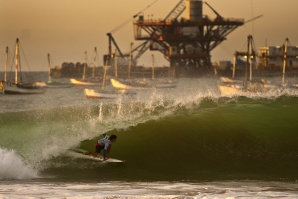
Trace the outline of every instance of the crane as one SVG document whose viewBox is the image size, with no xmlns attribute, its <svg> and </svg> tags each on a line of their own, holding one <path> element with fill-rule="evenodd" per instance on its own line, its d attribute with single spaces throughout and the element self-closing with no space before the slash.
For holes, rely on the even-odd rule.
<svg viewBox="0 0 298 199">
<path fill-rule="evenodd" d="M 154 1 L 142 10 L 137 13 L 138 14 L 133 15 L 133 17 L 125 21 L 110 32 L 106 34 L 108 37 L 109 48 L 108 49 L 108 55 L 105 55 L 103 60 L 107 60 L 107 56 L 108 56 L 108 63 L 110 63 L 110 59 L 112 54 L 112 45 L 113 43 L 118 52 L 119 56 L 123 58 L 125 57 L 129 57 L 131 53 L 123 54 L 118 45 L 116 41 L 112 35 L 112 33 L 114 33 L 119 30 L 127 24 L 133 19 L 140 15 L 141 13 L 150 7 L 158 1 L 160 0 L 156 0 Z M 141 54 L 143 54 L 145 50 L 143 49 L 147 47 L 147 42 L 144 42 L 136 48 L 132 50 L 132 52 L 137 50 L 140 49 L 141 49 Z M 141 56 L 139 55 L 135 56 L 138 58 Z M 135 58 L 134 60 L 136 60 Z"/>
<path fill-rule="evenodd" d="M 111 31 L 112 32 L 107 33 L 107 35 L 109 39 L 109 51 L 107 56 L 113 55 L 112 54 L 112 44 L 113 44 L 119 53 L 118 53 L 120 57 L 124 58 L 125 57 L 129 57 L 130 53 L 124 54 L 120 49 L 113 36 L 112 37 L 112 33 L 114 33 L 120 29 L 128 23 L 133 19 L 139 16 L 143 13 L 143 11 L 147 9 L 158 1 L 159 0 L 156 0 L 153 2 L 141 11 L 134 15 L 133 16 L 131 20 L 131 18 L 127 20 Z M 176 5 L 164 19 L 164 21 L 168 20 L 169 19 L 177 19 L 184 11 L 186 9 L 185 0 L 180 0 Z M 137 60 L 154 44 L 148 40 L 146 40 L 133 49 L 132 48 L 132 52 L 137 52 L 137 53 L 133 58 L 132 63 L 137 63 Z M 157 31 L 158 33 L 158 29 L 157 27 Z M 105 57 L 104 60 L 106 60 Z"/>
</svg>

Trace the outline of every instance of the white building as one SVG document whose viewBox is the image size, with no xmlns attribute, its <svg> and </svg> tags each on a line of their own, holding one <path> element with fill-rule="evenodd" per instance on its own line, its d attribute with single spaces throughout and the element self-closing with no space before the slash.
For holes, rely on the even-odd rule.
<svg viewBox="0 0 298 199">
<path fill-rule="evenodd" d="M 283 66 L 284 52 L 284 46 L 267 46 L 263 47 L 260 47 L 258 55 L 260 61 L 259 66 L 262 68 L 280 68 Z M 289 46 L 287 47 L 286 60 L 286 67 L 291 68 L 297 68 L 298 70 L 298 46 Z"/>
</svg>

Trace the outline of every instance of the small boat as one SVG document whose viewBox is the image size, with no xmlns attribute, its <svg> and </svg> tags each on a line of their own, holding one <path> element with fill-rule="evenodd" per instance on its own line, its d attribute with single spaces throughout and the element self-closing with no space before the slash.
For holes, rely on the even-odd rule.
<svg viewBox="0 0 298 199">
<path fill-rule="evenodd" d="M 120 90 L 108 91 L 104 90 L 106 74 L 107 66 L 107 64 L 104 68 L 103 81 L 102 86 L 102 90 L 97 92 L 96 93 L 93 89 L 89 89 L 85 88 L 84 91 L 85 94 L 87 98 L 95 99 L 104 98 L 110 99 L 111 98 L 116 98 L 120 97 L 125 94 L 137 94 L 132 92 L 128 92 L 125 90 Z"/>
<path fill-rule="evenodd" d="M 78 80 L 71 78 L 70 80 L 73 85 L 78 86 L 100 86 L 101 84 L 101 82 L 92 82 L 80 80 Z"/>
<path fill-rule="evenodd" d="M 136 94 L 134 93 L 130 93 L 122 92 L 124 93 L 112 91 L 102 91 L 96 92 L 92 89 L 88 89 L 86 88 L 85 87 L 84 92 L 87 98 L 96 99 L 104 98 L 109 99 L 114 98 L 118 98 L 125 94 Z"/>
<path fill-rule="evenodd" d="M 9 82 L 5 82 L 4 85 L 4 94 L 41 94 L 45 92 L 46 90 L 38 86 L 34 86 L 34 85 L 30 83 L 26 84 L 18 83 L 17 84 Z"/>
<path fill-rule="evenodd" d="M 234 95 L 241 95 L 247 93 L 257 93 L 264 92 L 267 90 L 262 83 L 256 82 L 255 83 L 251 83 L 250 86 L 245 86 L 238 84 L 234 84 L 222 85 L 218 86 L 219 89 L 222 94 L 225 95 L 229 96 Z"/>
<path fill-rule="evenodd" d="M 48 82 L 35 82 L 34 85 L 38 87 L 47 88 L 69 88 L 74 86 L 74 84 L 68 83 L 55 82 L 51 81 L 46 81 Z"/>
<path fill-rule="evenodd" d="M 15 80 L 13 83 L 8 81 L 4 82 L 3 86 L 3 90 L 4 94 L 41 94 L 45 92 L 45 89 L 42 88 L 38 86 L 33 83 L 24 83 L 18 82 L 18 78 L 19 60 L 20 59 L 19 52 L 19 39 L 17 38 L 16 42 L 15 61 L 16 68 L 15 71 Z"/>
<path fill-rule="evenodd" d="M 3 94 L 4 92 L 4 85 L 3 84 L 7 81 L 6 77 L 6 73 L 8 64 L 8 52 L 9 50 L 8 49 L 10 48 L 6 47 L 6 57 L 5 55 L 6 59 L 4 69 L 4 77 L 2 81 L 0 81 L 0 94 Z"/>
<path fill-rule="evenodd" d="M 133 92 L 128 92 L 124 90 L 112 91 L 104 91 L 106 90 L 97 91 L 97 92 L 92 89 L 88 89 L 86 88 L 85 87 L 84 92 L 87 98 L 94 99 L 100 99 L 104 98 L 109 99 L 114 98 L 118 98 L 124 95 L 134 95 L 137 93 Z"/>
<path fill-rule="evenodd" d="M 0 81 L 0 94 L 3 94 L 4 93 L 4 89 L 2 88 L 4 88 L 3 83 L 4 82 Z"/>
<path fill-rule="evenodd" d="M 242 93 L 244 93 L 244 92 L 240 86 L 238 85 L 232 84 L 230 85 L 222 85 L 218 86 L 220 91 L 222 94 L 230 96 L 231 95 L 238 95 Z"/>
<path fill-rule="evenodd" d="M 116 80 L 112 78 L 110 79 L 112 86 L 116 89 L 133 89 L 138 90 L 154 88 L 175 88 L 176 86 L 176 84 L 168 83 L 169 82 L 164 83 L 162 82 L 150 84 L 145 82 L 123 82 Z"/>
<path fill-rule="evenodd" d="M 152 88 L 147 84 L 138 82 L 138 83 L 121 82 L 112 78 L 110 79 L 112 86 L 116 89 L 143 89 Z"/>
<path fill-rule="evenodd" d="M 252 78 L 252 67 L 253 43 L 253 39 L 251 35 L 249 35 L 247 45 L 248 43 L 247 56 L 246 67 L 246 77 L 244 80 L 240 81 L 234 80 L 236 81 L 231 81 L 234 79 L 225 78 L 227 79 L 221 78 L 222 82 L 226 84 L 222 85 L 219 85 L 218 87 L 220 91 L 223 95 L 241 95 L 245 93 L 253 93 L 264 92 L 268 90 L 264 85 L 266 84 L 262 81 L 257 80 L 253 81 Z M 248 67 L 250 64 L 250 79 L 248 79 L 248 75 L 247 72 L 249 67 Z"/>
</svg>

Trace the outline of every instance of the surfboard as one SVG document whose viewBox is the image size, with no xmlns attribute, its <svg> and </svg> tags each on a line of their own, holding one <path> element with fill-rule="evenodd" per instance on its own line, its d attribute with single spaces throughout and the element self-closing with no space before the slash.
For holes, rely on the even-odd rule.
<svg viewBox="0 0 298 199">
<path fill-rule="evenodd" d="M 88 159 L 97 161 L 106 162 L 112 162 L 117 163 L 124 162 L 124 161 L 116 159 L 110 158 L 104 161 L 103 158 L 103 156 L 99 155 L 95 157 L 92 155 L 85 155 L 86 151 L 87 153 L 88 151 L 82 149 L 76 148 L 72 148 L 67 151 L 67 154 L 73 157 L 77 158 Z"/>
</svg>

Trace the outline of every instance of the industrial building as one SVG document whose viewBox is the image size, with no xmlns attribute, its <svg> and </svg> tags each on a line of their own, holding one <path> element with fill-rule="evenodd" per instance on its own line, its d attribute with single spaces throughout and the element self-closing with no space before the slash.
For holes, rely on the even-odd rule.
<svg viewBox="0 0 298 199">
<path fill-rule="evenodd" d="M 266 46 L 260 47 L 258 55 L 259 59 L 259 67 L 262 69 L 280 69 L 283 65 L 284 60 L 285 58 L 287 68 L 292 69 L 298 69 L 298 46 L 287 46 L 287 50 L 285 55 L 285 46 L 283 45 L 281 46 Z"/>
</svg>

